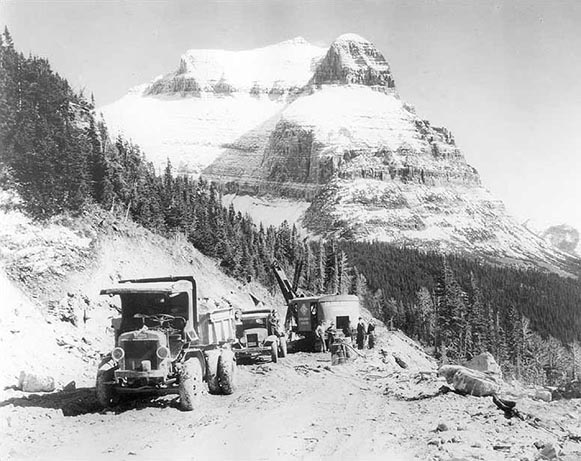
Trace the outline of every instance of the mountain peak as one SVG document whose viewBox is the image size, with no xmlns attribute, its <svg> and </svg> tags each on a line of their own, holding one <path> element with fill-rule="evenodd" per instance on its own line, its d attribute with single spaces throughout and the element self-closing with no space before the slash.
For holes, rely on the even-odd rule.
<svg viewBox="0 0 581 461">
<path fill-rule="evenodd" d="M 353 33 L 345 33 L 336 38 L 334 42 L 355 42 L 363 44 L 367 44 L 370 43 L 368 40 L 357 34 Z"/>
<path fill-rule="evenodd" d="M 310 45 L 310 44 L 305 38 L 301 36 L 297 36 L 297 37 L 283 41 L 278 43 L 278 45 Z"/>
<path fill-rule="evenodd" d="M 394 88 L 395 84 L 388 64 L 385 58 L 373 44 L 364 38 L 354 33 L 348 33 L 340 36 L 332 43 L 324 58 L 318 65 L 312 80 L 314 85 L 329 84 L 352 84 L 388 88 Z"/>
</svg>

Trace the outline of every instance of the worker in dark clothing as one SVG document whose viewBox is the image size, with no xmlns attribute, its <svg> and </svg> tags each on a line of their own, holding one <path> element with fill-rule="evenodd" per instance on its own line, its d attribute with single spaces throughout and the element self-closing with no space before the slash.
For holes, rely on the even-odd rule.
<svg viewBox="0 0 581 461">
<path fill-rule="evenodd" d="M 358 349 L 363 349 L 365 340 L 366 329 L 362 318 L 360 317 L 358 322 L 357 329 L 357 337 L 356 337 Z"/>
<path fill-rule="evenodd" d="M 373 321 L 370 321 L 370 322 L 367 329 L 368 341 L 368 348 L 370 349 L 374 348 L 375 344 L 375 336 L 374 329 L 375 331 L 375 326 Z"/>
<path fill-rule="evenodd" d="M 342 331 L 345 337 L 349 344 L 353 343 L 352 342 L 352 325 L 350 320 L 348 320 L 348 321 L 345 325 Z"/>
</svg>

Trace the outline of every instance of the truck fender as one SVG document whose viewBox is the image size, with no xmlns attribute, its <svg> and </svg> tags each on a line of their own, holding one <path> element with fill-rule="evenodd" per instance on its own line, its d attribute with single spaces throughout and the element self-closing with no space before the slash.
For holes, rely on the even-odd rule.
<svg viewBox="0 0 581 461">
<path fill-rule="evenodd" d="M 270 335 L 265 339 L 264 344 L 265 346 L 269 346 L 273 343 L 277 342 L 278 340 L 277 336 L 275 335 Z"/>
<path fill-rule="evenodd" d="M 117 364 L 113 359 L 110 353 L 102 357 L 98 369 L 101 370 L 107 370 L 118 367 L 117 366 Z"/>
</svg>

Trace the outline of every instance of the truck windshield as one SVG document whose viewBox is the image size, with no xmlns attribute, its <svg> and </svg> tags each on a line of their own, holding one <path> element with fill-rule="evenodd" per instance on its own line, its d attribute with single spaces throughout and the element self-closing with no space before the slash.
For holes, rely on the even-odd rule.
<svg viewBox="0 0 581 461">
<path fill-rule="evenodd" d="M 255 317 L 253 318 L 243 318 L 242 321 L 243 324 L 245 329 L 256 328 L 265 328 L 266 326 L 266 318 Z"/>
<path fill-rule="evenodd" d="M 120 295 L 122 303 L 122 318 L 121 331 L 128 331 L 141 327 L 143 324 L 143 319 L 135 318 L 135 314 L 153 315 L 166 314 L 176 317 L 182 317 L 188 321 L 188 294 L 184 292 L 173 295 L 169 295 L 149 293 L 133 293 Z"/>
</svg>

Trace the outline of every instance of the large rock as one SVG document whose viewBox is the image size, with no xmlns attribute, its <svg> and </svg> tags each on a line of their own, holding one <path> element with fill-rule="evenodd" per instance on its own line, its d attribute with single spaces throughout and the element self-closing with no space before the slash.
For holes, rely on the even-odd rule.
<svg viewBox="0 0 581 461">
<path fill-rule="evenodd" d="M 443 365 L 438 371 L 438 375 L 445 377 L 447 382 L 453 386 L 456 391 L 475 396 L 488 396 L 496 394 L 500 388 L 500 384 L 493 376 L 468 368 L 458 365 Z"/>
<path fill-rule="evenodd" d="M 53 377 L 40 375 L 33 373 L 22 371 L 19 378 L 19 387 L 22 391 L 27 392 L 51 392 L 55 390 L 55 382 Z"/>
<path fill-rule="evenodd" d="M 500 367 L 493 357 L 489 352 L 479 354 L 472 359 L 464 364 L 465 367 L 490 375 L 494 376 L 495 378 L 502 379 L 502 372 Z"/>
<path fill-rule="evenodd" d="M 541 400 L 546 402 L 550 402 L 552 399 L 552 394 L 550 390 L 544 389 L 536 389 L 534 394 L 533 397 L 535 400 Z"/>
</svg>

